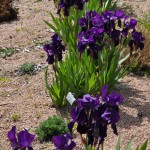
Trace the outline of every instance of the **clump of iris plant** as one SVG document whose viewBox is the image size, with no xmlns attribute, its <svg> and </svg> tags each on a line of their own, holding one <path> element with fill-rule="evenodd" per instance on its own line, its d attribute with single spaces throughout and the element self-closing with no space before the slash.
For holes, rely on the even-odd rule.
<svg viewBox="0 0 150 150">
<path fill-rule="evenodd" d="M 57 147 L 53 150 L 73 150 L 76 146 L 76 144 L 73 140 L 73 138 L 71 134 L 67 133 L 67 134 L 57 136 L 53 136 L 53 140 L 52 138 L 54 145 Z"/>
<path fill-rule="evenodd" d="M 62 52 L 65 51 L 65 47 L 62 43 L 62 41 L 56 32 L 51 38 L 52 40 L 53 41 L 49 44 L 44 45 L 44 50 L 47 54 L 48 57 L 46 61 L 49 63 L 47 64 L 52 64 L 56 61 L 61 61 L 62 59 Z"/>
<path fill-rule="evenodd" d="M 26 148 L 29 150 L 33 150 L 32 146 L 31 148 L 31 144 L 33 141 L 35 136 L 34 135 L 29 133 L 26 129 L 21 131 L 17 134 L 17 138 L 16 135 L 16 126 L 11 127 L 13 128 L 8 132 L 8 138 L 11 143 L 12 149 L 13 150 L 17 150 L 21 149 L 22 150 L 26 150 Z"/>
<path fill-rule="evenodd" d="M 69 10 L 71 6 L 75 6 L 77 9 L 82 10 L 85 2 L 89 1 L 87 0 L 69 0 L 71 1 L 65 0 L 60 0 L 59 4 L 58 5 L 58 11 L 57 12 L 59 15 L 62 9 L 64 16 L 69 16 Z"/>
<path fill-rule="evenodd" d="M 95 59 L 98 58 L 97 53 L 102 50 L 104 46 L 110 47 L 111 46 L 115 46 L 115 47 L 121 44 L 123 45 L 127 39 L 130 34 L 131 38 L 131 39 L 128 43 L 129 46 L 131 51 L 132 51 L 134 47 L 137 49 L 139 48 L 141 51 L 144 47 L 144 42 L 143 44 L 144 38 L 141 32 L 137 32 L 136 29 L 137 22 L 136 20 L 129 17 L 130 16 L 125 16 L 124 11 L 120 10 L 111 11 L 108 10 L 103 12 L 102 13 L 101 15 L 94 11 L 90 11 L 86 13 L 85 17 L 82 17 L 78 22 L 81 28 L 81 32 L 78 35 L 78 51 L 81 53 L 87 50 L 88 54 L 91 54 Z"/>
<path fill-rule="evenodd" d="M 118 134 L 116 126 L 116 123 L 120 120 L 119 109 L 118 105 L 124 101 L 124 100 L 121 96 L 121 95 L 115 92 L 108 93 L 108 87 L 107 85 L 102 88 L 101 92 L 101 96 L 92 97 L 92 96 L 88 94 L 84 95 L 82 99 L 78 99 L 77 101 L 77 105 L 76 107 L 72 109 L 71 114 L 72 121 L 68 124 L 68 127 L 71 133 L 75 124 L 77 124 L 77 132 L 81 133 L 81 136 L 82 140 L 86 147 L 87 146 L 96 147 L 96 145 L 99 149 L 100 144 L 102 144 L 107 135 L 107 128 L 109 124 L 110 124 L 114 134 Z M 86 140 L 82 135 L 86 134 Z"/>
</svg>

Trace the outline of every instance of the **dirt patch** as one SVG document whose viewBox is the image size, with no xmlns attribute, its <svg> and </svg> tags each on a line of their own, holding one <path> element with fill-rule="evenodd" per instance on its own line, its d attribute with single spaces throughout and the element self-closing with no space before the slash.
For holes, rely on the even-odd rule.
<svg viewBox="0 0 150 150">
<path fill-rule="evenodd" d="M 47 40 L 51 39 L 50 38 L 51 33 L 49 29 L 45 24 L 43 20 L 50 20 L 50 16 L 49 13 L 51 12 L 55 12 L 55 9 L 53 4 L 52 1 L 47 0 L 39 2 L 36 2 L 28 0 L 23 0 L 25 1 L 15 1 L 14 4 L 15 7 L 19 8 L 19 16 L 17 21 L 5 22 L 4 21 L 1 25 L 0 23 L 0 32 L 1 36 L 0 47 L 24 47 Z"/>
<path fill-rule="evenodd" d="M 52 2 L 47 0 L 36 3 L 34 1 L 26 0 L 21 1 L 15 1 L 15 6 L 19 8 L 19 19 L 16 21 L 0 24 L 0 35 L 1 33 L 0 47 L 4 48 L 7 47 L 15 47 L 18 49 L 18 53 L 4 59 L 0 57 L 0 128 L 0 150 L 10 150 L 10 144 L 7 139 L 7 133 L 13 125 L 17 126 L 18 131 L 24 128 L 29 129 L 32 133 L 37 128 L 40 122 L 55 114 L 61 114 L 64 118 L 65 116 L 66 109 L 56 109 L 51 107 L 52 103 L 46 91 L 44 84 L 44 70 L 35 75 L 30 75 L 16 76 L 12 75 L 19 66 L 26 62 L 34 62 L 34 63 L 46 65 L 45 58 L 46 60 L 46 56 L 42 49 L 41 42 L 44 42 L 50 39 L 51 33 L 49 29 L 42 20 L 51 20 L 47 12 L 56 12 L 56 11 Z M 124 96 L 126 101 L 121 105 L 121 119 L 118 125 L 119 133 L 121 135 L 122 143 L 122 148 L 131 138 L 135 137 L 135 145 L 143 143 L 146 139 L 150 139 L 150 108 L 149 110 L 150 102 L 150 88 L 150 77 L 143 77 L 127 76 L 116 86 L 118 91 Z M 108 150 L 114 150 L 117 142 L 117 136 L 113 135 L 111 129 L 109 129 L 109 133 L 106 140 L 105 149 Z M 52 150 L 52 143 L 41 143 L 36 139 L 33 145 L 34 149 L 37 150 L 45 149 L 46 150 Z M 148 0 L 144 2 L 139 2 L 135 0 L 129 3 L 132 4 L 133 8 L 138 4 L 141 11 L 141 8 L 144 12 L 148 10 L 149 6 Z M 16 122 L 13 121 L 13 115 L 18 115 L 18 121 Z M 53 71 L 50 66 L 50 82 L 53 76 Z M 77 140 L 80 146 L 77 149 L 81 150 L 80 140 L 76 138 L 76 142 Z M 138 17 L 140 16 L 140 12 L 136 12 Z M 144 10 L 143 5 L 145 6 L 145 10 Z M 135 10 L 137 11 L 137 7 Z"/>
</svg>

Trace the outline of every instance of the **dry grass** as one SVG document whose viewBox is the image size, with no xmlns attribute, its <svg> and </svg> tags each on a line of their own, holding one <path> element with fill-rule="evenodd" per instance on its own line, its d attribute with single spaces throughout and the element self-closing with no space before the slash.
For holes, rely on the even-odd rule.
<svg viewBox="0 0 150 150">
<path fill-rule="evenodd" d="M 144 49 L 141 53 L 141 58 L 140 60 L 142 65 L 145 66 L 145 65 L 150 67 L 150 16 L 149 18 L 150 13 L 149 11 L 149 13 L 145 15 L 142 19 L 139 19 L 140 25 L 139 29 L 143 34 L 145 38 L 145 44 Z"/>
</svg>

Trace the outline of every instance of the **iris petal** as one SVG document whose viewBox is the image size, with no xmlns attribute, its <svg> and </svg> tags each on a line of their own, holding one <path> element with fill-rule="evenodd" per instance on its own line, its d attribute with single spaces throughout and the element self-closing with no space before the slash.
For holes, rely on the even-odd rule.
<svg viewBox="0 0 150 150">
<path fill-rule="evenodd" d="M 13 149 L 17 148 L 18 144 L 16 137 L 16 126 L 11 127 L 13 128 L 8 132 L 8 138 L 10 141 L 12 145 Z"/>
<path fill-rule="evenodd" d="M 35 136 L 32 134 L 31 134 L 26 130 L 22 131 L 21 130 L 18 134 L 18 139 L 19 145 L 23 148 L 30 146 L 30 145 L 34 139 Z"/>
</svg>

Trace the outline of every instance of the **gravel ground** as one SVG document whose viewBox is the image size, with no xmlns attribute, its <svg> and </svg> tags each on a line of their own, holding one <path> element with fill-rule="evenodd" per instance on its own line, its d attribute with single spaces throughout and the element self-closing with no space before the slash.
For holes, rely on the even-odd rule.
<svg viewBox="0 0 150 150">
<path fill-rule="evenodd" d="M 45 61 L 46 57 L 40 45 L 41 42 L 44 42 L 50 39 L 51 33 L 48 27 L 43 22 L 43 20 L 51 20 L 47 12 L 56 12 L 52 2 L 47 0 L 36 3 L 34 1 L 26 0 L 21 1 L 16 1 L 15 6 L 19 8 L 19 20 L 7 23 L 5 22 L 0 25 L 0 47 L 4 48 L 7 47 L 14 47 L 18 49 L 18 53 L 16 53 L 10 57 L 4 59 L 0 57 L 0 79 L 6 79 L 4 80 L 0 80 L 0 144 L 0 150 L 11 150 L 10 145 L 7 139 L 7 133 L 13 125 L 17 126 L 18 131 L 26 128 L 33 132 L 38 126 L 40 122 L 55 114 L 59 114 L 66 118 L 65 113 L 67 108 L 57 109 L 52 107 L 52 103 L 44 87 L 44 69 L 37 74 L 31 75 L 13 76 L 16 69 L 25 62 L 32 61 L 38 64 L 46 65 Z M 150 98 L 150 78 L 146 77 L 126 76 L 120 83 L 116 85 L 117 90 L 125 97 L 125 102 L 121 106 L 121 119 L 118 125 L 117 124 L 120 136 L 121 134 L 122 150 L 130 139 L 134 138 L 134 142 L 133 146 L 135 150 L 135 145 L 143 143 L 146 139 L 150 139 Z M 136 17 L 140 17 L 142 13 L 149 11 L 150 7 L 149 0 L 141 1 L 134 0 L 131 2 L 127 1 L 123 1 L 131 6 Z M 105 145 L 105 150 L 114 150 L 117 142 L 117 136 L 113 135 L 111 129 L 109 129 L 109 133 Z M 52 150 L 52 143 L 41 143 L 36 139 L 33 145 L 35 150 Z M 79 138 L 75 138 L 79 145 L 77 149 L 82 150 L 81 142 Z M 50 75 L 49 79 L 51 82 L 53 75 L 52 68 L 49 66 Z M 14 122 L 12 118 L 14 114 L 18 116 L 18 121 Z M 150 150 L 150 146 L 149 144 L 148 150 Z"/>
</svg>

